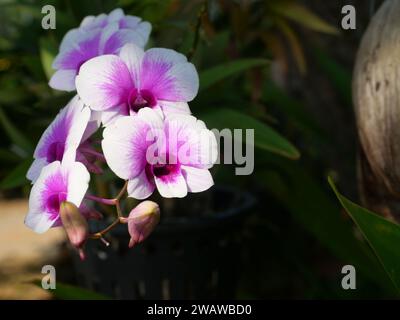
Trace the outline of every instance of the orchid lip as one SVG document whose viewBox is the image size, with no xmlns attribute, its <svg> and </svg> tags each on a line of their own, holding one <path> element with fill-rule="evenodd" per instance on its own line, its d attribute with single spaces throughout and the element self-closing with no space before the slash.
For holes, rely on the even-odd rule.
<svg viewBox="0 0 400 320">
<path fill-rule="evenodd" d="M 138 91 L 135 87 L 130 92 L 128 96 L 128 101 L 127 99 L 129 109 L 136 113 L 137 112 L 142 108 L 146 107 L 150 107 L 151 108 L 157 105 L 157 101 L 154 95 L 148 90 L 142 90 Z"/>
<path fill-rule="evenodd" d="M 175 174 L 179 172 L 180 168 L 180 165 L 178 164 L 155 164 L 151 166 L 151 170 L 154 176 L 158 178 L 165 179 L 165 178 L 174 176 Z"/>
</svg>

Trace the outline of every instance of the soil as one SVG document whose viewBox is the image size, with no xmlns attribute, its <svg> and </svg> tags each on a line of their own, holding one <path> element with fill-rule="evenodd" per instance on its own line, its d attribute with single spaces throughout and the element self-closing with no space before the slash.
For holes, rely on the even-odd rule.
<svg viewBox="0 0 400 320">
<path fill-rule="evenodd" d="M 52 297 L 50 293 L 32 284 L 33 280 L 41 280 L 43 276 L 41 273 L 42 267 L 47 264 L 54 265 L 59 262 L 64 254 L 63 245 L 65 239 L 65 235 L 63 230 L 59 228 L 54 228 L 41 235 L 35 233 L 24 225 L 24 218 L 28 209 L 28 201 L 25 199 L 17 199 L 19 200 L 0 201 L 0 299 L 48 299 Z"/>
</svg>

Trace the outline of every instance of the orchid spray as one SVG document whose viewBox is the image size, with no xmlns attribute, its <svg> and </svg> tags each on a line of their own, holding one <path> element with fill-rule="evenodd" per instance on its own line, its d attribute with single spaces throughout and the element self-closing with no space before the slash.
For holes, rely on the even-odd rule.
<svg viewBox="0 0 400 320">
<path fill-rule="evenodd" d="M 88 239 L 99 239 L 107 244 L 103 236 L 119 224 L 126 224 L 131 238 L 129 243 L 131 247 L 147 238 L 160 220 L 160 210 L 157 203 L 147 200 L 140 203 L 127 214 L 122 211 L 121 201 L 127 196 L 143 201 L 156 191 L 164 198 L 185 197 L 188 192 L 201 192 L 210 188 L 214 182 L 209 170 L 217 160 L 218 152 L 216 138 L 203 122 L 192 116 L 188 103 L 194 99 L 198 92 L 199 80 L 195 66 L 183 55 L 171 49 L 161 48 L 144 49 L 150 35 L 151 25 L 137 17 L 127 15 L 119 8 L 107 15 L 91 16 L 84 18 L 79 27 L 71 30 L 65 35 L 53 64 L 56 71 L 49 83 L 52 88 L 78 92 L 59 113 L 43 134 L 34 152 L 34 160 L 26 176 L 33 184 L 29 200 L 29 210 L 24 223 L 36 232 L 42 233 L 53 227 L 63 226 L 71 243 L 84 259 L 83 247 Z M 105 198 L 88 193 L 91 175 L 102 175 L 106 165 L 116 176 L 124 180 L 123 187 L 115 197 Z M 102 214 L 95 209 L 93 202 L 115 207 L 116 217 L 112 223 L 102 230 L 90 234 L 87 219 L 102 219 Z M 100 142 L 93 136 L 100 130 L 103 137 Z"/>
</svg>

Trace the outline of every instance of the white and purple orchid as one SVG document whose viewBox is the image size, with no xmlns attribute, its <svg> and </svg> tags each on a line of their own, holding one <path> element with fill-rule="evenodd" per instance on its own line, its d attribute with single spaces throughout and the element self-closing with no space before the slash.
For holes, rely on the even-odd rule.
<svg viewBox="0 0 400 320">
<path fill-rule="evenodd" d="M 124 15 L 122 9 L 117 9 L 108 14 L 86 17 L 78 28 L 69 31 L 61 42 L 60 51 L 53 64 L 56 71 L 49 83 L 52 88 L 70 91 L 77 90 L 77 94 L 59 113 L 41 137 L 35 150 L 33 163 L 28 171 L 27 176 L 33 183 L 29 200 L 29 212 L 24 220 L 27 226 L 40 233 L 56 226 L 64 226 L 71 244 L 78 249 L 83 259 L 83 246 L 88 238 L 104 240 L 103 235 L 119 223 L 127 223 L 131 237 L 130 246 L 143 241 L 158 224 L 160 212 L 157 204 L 149 201 L 143 202 L 133 209 L 128 217 L 123 216 L 119 202 L 124 194 L 137 199 L 146 199 L 157 189 L 162 197 L 185 197 L 188 192 L 201 192 L 210 188 L 214 182 L 209 170 L 217 160 L 218 153 L 216 138 L 203 122 L 192 116 L 188 104 L 197 94 L 199 87 L 199 77 L 193 64 L 183 55 L 171 49 L 159 48 L 143 49 L 149 37 L 151 25 L 137 17 Z M 87 194 L 91 174 L 101 174 L 104 163 L 120 178 L 127 180 L 117 196 L 109 199 Z M 118 218 L 110 226 L 99 232 L 90 235 L 86 219 L 99 218 L 101 214 L 84 202 L 83 198 L 116 207 Z M 101 123 L 105 126 L 102 143 L 95 146 L 94 133 L 100 129 Z"/>
<path fill-rule="evenodd" d="M 150 196 L 156 187 L 162 197 L 185 197 L 188 192 L 201 192 L 213 186 L 213 180 L 209 170 L 217 159 L 217 145 L 215 137 L 211 131 L 207 130 L 203 122 L 190 115 L 176 115 L 167 116 L 164 121 L 157 112 L 149 108 L 143 108 L 138 111 L 137 115 L 123 117 L 115 121 L 113 125 L 107 127 L 103 134 L 102 148 L 107 162 L 112 171 L 121 178 L 128 180 L 128 196 L 138 199 L 144 199 Z"/>
<path fill-rule="evenodd" d="M 41 233 L 45 232 L 51 227 L 61 226 L 60 211 L 60 205 L 65 201 L 70 202 L 80 208 L 83 199 L 88 188 L 90 177 L 89 173 L 83 164 L 78 162 L 64 161 L 54 161 L 43 168 L 39 177 L 33 186 L 30 194 L 29 203 L 29 212 L 25 219 L 25 224 L 36 232 Z"/>
<path fill-rule="evenodd" d="M 148 40 L 151 29 L 150 23 L 143 21 L 138 17 L 124 15 L 123 9 L 116 9 L 108 15 L 102 14 L 96 17 L 90 16 L 84 18 L 79 28 L 72 29 L 66 34 L 61 43 L 60 50 L 53 63 L 53 69 L 57 70 L 50 80 L 49 84 L 52 88 L 60 90 L 71 91 L 75 91 L 75 78 L 82 64 L 90 59 L 103 54 L 117 54 L 123 45 L 127 43 L 134 43 L 140 47 L 144 47 Z"/>
<path fill-rule="evenodd" d="M 161 115 L 167 115 L 171 113 L 178 113 L 191 114 L 187 102 L 191 101 L 197 95 L 199 84 L 198 74 L 193 64 L 189 63 L 185 56 L 171 49 L 153 48 L 146 51 L 131 42 L 125 45 L 118 55 L 105 55 L 94 58 L 83 64 L 76 79 L 76 85 L 77 91 L 84 103 L 94 110 L 103 112 L 102 120 L 105 125 L 109 124 L 118 117 L 128 115 L 135 115 L 142 107 L 148 107 L 158 111 Z"/>
</svg>

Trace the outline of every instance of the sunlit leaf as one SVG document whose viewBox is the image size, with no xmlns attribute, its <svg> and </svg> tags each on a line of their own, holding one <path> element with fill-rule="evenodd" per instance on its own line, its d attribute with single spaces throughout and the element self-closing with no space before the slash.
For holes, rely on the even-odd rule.
<svg viewBox="0 0 400 320">
<path fill-rule="evenodd" d="M 56 285 L 56 289 L 50 291 L 55 298 L 63 300 L 107 300 L 111 299 L 111 298 L 101 294 L 82 288 L 57 281 Z M 42 288 L 41 281 L 34 281 L 34 284 L 40 288 Z"/>
<path fill-rule="evenodd" d="M 277 23 L 279 27 L 285 36 L 288 41 L 291 48 L 292 52 L 291 52 L 293 56 L 301 74 L 305 74 L 307 70 L 307 67 L 303 49 L 297 36 L 291 27 L 284 20 L 280 19 L 277 22 Z"/>
<path fill-rule="evenodd" d="M 270 7 L 272 11 L 281 16 L 285 17 L 294 21 L 312 30 L 324 33 L 333 34 L 337 34 L 339 33 L 338 29 L 332 26 L 320 18 L 308 9 L 301 4 L 296 1 L 289 0 L 285 1 L 283 0 L 271 2 Z"/>
<path fill-rule="evenodd" d="M 52 67 L 52 64 L 55 57 L 57 53 L 57 47 L 54 42 L 47 38 L 41 38 L 40 41 L 40 56 L 43 69 L 48 79 L 50 79 L 52 75 L 53 75 L 55 71 Z"/>
</svg>

